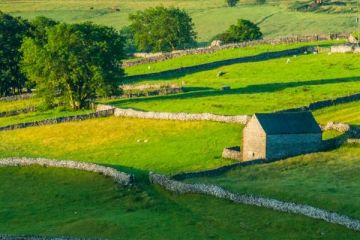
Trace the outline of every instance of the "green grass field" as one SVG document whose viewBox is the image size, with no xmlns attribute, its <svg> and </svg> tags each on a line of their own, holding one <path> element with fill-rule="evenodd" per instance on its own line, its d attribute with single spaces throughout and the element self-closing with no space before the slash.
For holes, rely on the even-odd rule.
<svg viewBox="0 0 360 240">
<path fill-rule="evenodd" d="M 39 98 L 32 98 L 30 99 L 21 100 L 11 101 L 0 101 L 0 112 L 5 112 L 20 109 L 32 107 L 37 106 L 41 103 L 39 102 L 41 102 Z"/>
<path fill-rule="evenodd" d="M 356 125 L 360 125 L 360 101 L 350 103 L 337 105 L 332 107 L 330 107 L 315 111 L 314 114 L 318 122 L 322 123 L 326 123 L 330 121 L 346 123 Z"/>
<path fill-rule="evenodd" d="M 294 56 L 289 58 L 278 58 L 265 61 L 251 62 L 228 65 L 205 71 L 176 73 L 141 78 L 133 81 L 134 84 L 159 83 L 175 83 L 179 85 L 185 83 L 185 92 L 180 94 L 165 96 L 160 96 L 118 100 L 107 102 L 118 107 L 157 111 L 180 112 L 208 112 L 231 115 L 242 114 L 251 114 L 257 112 L 267 112 L 303 106 L 316 101 L 334 98 L 351 94 L 358 93 L 360 88 L 360 60 L 357 54 L 337 54 L 319 53 Z M 225 50 L 225 58 L 236 57 L 243 51 L 250 53 L 267 51 L 266 47 L 245 49 Z M 181 67 L 182 59 L 175 59 L 158 63 L 154 67 L 158 71 L 171 68 Z M 208 62 L 207 56 L 197 55 L 191 57 L 195 63 Z M 135 75 L 136 71 L 143 73 L 145 67 L 135 67 L 134 71 L 130 68 L 126 70 Z M 231 91 L 220 91 L 221 86 L 231 86 Z M 215 60 L 220 59 L 221 51 L 214 55 Z M 219 71 L 226 73 L 221 77 L 216 77 Z M 185 64 L 190 63 L 190 57 L 185 57 Z M 286 48 L 293 48 L 291 44 Z"/>
<path fill-rule="evenodd" d="M 53 236 L 66 236 L 111 239 L 237 239 L 322 239 L 357 239 L 359 234 L 339 226 L 291 214 L 278 213 L 270 210 L 260 208 L 234 204 L 227 201 L 215 199 L 198 195 L 186 195 L 182 196 L 169 193 L 151 185 L 144 184 L 130 189 L 115 186 L 109 179 L 95 174 L 78 171 L 32 167 L 21 168 L 0 168 L 0 232 L 15 235 L 31 234 Z"/>
<path fill-rule="evenodd" d="M 260 195 L 286 201 L 308 204 L 318 207 L 343 213 L 356 218 L 360 218 L 360 192 L 358 186 L 360 182 L 359 169 L 360 157 L 359 159 L 360 150 L 359 146 L 348 144 L 339 149 L 327 152 L 310 154 L 292 158 L 270 164 L 238 168 L 218 177 L 190 179 L 190 182 L 210 183 L 219 185 L 236 192 L 246 193 Z"/>
<path fill-rule="evenodd" d="M 77 22 L 92 21 L 96 23 L 120 28 L 129 24 L 128 19 L 128 15 L 138 10 L 142 10 L 146 8 L 161 5 L 168 7 L 174 6 L 186 9 L 190 14 L 193 19 L 198 36 L 198 41 L 203 42 L 208 42 L 215 35 L 227 29 L 229 25 L 233 24 L 240 18 L 248 19 L 258 23 L 264 33 L 265 37 L 273 37 L 290 35 L 295 34 L 316 34 L 334 32 L 352 32 L 356 28 L 355 13 L 336 14 L 320 13 L 303 13 L 289 10 L 287 5 L 295 1 L 268 1 L 268 4 L 262 5 L 254 5 L 254 1 L 243 0 L 241 4 L 234 8 L 227 7 L 224 0 L 190 0 L 182 1 L 170 0 L 166 1 L 154 0 L 140 0 L 136 1 L 126 0 L 122 1 L 108 0 L 97 1 L 85 0 L 76 1 L 72 0 L 62 0 L 58 1 L 52 0 L 47 1 L 41 0 L 27 0 L 23 1 L 5 0 L 0 0 L 0 10 L 31 19 L 37 16 L 41 15 L 67 22 Z"/>
<path fill-rule="evenodd" d="M 58 117 L 62 117 L 78 115 L 90 113 L 92 112 L 91 110 L 87 110 L 73 111 L 64 109 L 56 108 L 58 109 L 53 109 L 45 111 L 40 111 L 32 112 L 24 114 L 21 114 L 13 116 L 4 117 L 0 117 L 0 127 L 14 124 L 30 122 L 38 121 L 57 118 Z"/>
<path fill-rule="evenodd" d="M 172 174 L 184 171 L 189 171 L 213 168 L 231 163 L 231 161 L 221 159 L 221 154 L 224 147 L 238 145 L 241 141 L 242 125 L 214 123 L 210 122 L 183 122 L 150 120 L 132 119 L 109 117 L 110 118 L 97 119 L 80 122 L 76 122 L 5 132 L 0 132 L 0 157 L 18 156 L 41 157 L 92 162 L 109 165 L 132 172 L 143 171 L 154 171 Z"/>
</svg>

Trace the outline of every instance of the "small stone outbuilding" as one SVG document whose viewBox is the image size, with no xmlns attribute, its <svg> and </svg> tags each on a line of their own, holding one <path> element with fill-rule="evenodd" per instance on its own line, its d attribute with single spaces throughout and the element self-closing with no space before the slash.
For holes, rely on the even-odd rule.
<svg viewBox="0 0 360 240">
<path fill-rule="evenodd" d="M 318 124 L 314 118 L 311 112 L 282 112 L 284 113 L 254 114 L 244 129 L 243 134 L 243 161 L 256 160 L 254 159 L 275 160 L 307 153 L 319 151 L 322 146 L 322 132 Z"/>
</svg>

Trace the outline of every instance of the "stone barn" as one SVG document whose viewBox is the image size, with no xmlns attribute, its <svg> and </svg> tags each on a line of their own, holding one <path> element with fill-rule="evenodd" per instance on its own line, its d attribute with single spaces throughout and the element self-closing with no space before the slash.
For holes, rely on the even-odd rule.
<svg viewBox="0 0 360 240">
<path fill-rule="evenodd" d="M 272 160 L 280 159 L 301 154 L 319 151 L 322 145 L 322 132 L 318 124 L 314 118 L 311 112 L 285 112 L 281 113 L 254 114 L 244 129 L 243 134 L 243 161 L 259 159 Z"/>
</svg>

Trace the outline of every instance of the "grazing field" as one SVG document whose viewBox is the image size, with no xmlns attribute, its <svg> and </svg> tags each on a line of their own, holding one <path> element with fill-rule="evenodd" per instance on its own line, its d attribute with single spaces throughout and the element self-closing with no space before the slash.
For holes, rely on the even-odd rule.
<svg viewBox="0 0 360 240">
<path fill-rule="evenodd" d="M 250 62 L 228 65 L 205 71 L 181 72 L 142 78 L 133 81 L 138 84 L 153 83 L 174 83 L 180 85 L 185 83 L 185 92 L 180 94 L 165 96 L 158 96 L 110 101 L 110 104 L 120 107 L 157 111 L 180 112 L 208 112 L 231 115 L 242 114 L 251 114 L 257 112 L 267 112 L 303 106 L 315 101 L 323 100 L 358 93 L 360 88 L 360 60 L 358 54 L 332 54 L 324 53 L 314 54 L 307 54 L 264 61 Z M 232 90 L 220 91 L 221 86 L 230 86 Z M 225 72 L 224 76 L 216 77 L 219 71 Z M 234 51 L 234 58 L 241 49 L 227 51 Z M 172 66 L 181 61 L 174 58 Z M 163 64 L 167 67 L 167 61 L 157 64 L 158 67 Z M 206 57 L 201 55 L 200 59 Z M 194 55 L 194 59 L 199 57 Z"/>
<path fill-rule="evenodd" d="M 342 40 L 334 40 L 330 41 L 323 41 L 302 43 L 284 44 L 270 45 L 272 44 L 264 44 L 232 49 L 226 49 L 220 50 L 205 54 L 189 55 L 175 58 L 164 61 L 139 65 L 125 68 L 125 72 L 127 76 L 133 76 L 145 74 L 154 73 L 170 70 L 210 63 L 225 60 L 253 56 L 270 52 L 274 52 L 286 50 L 300 48 L 298 47 L 317 46 L 327 48 L 334 44 L 340 44 L 345 42 Z M 141 77 L 134 82 L 141 81 Z M 128 83 L 133 83 L 132 81 L 128 81 Z"/>
<path fill-rule="evenodd" d="M 195 24 L 195 28 L 198 33 L 198 41 L 203 42 L 207 42 L 215 35 L 227 29 L 229 25 L 234 24 L 238 18 L 248 19 L 259 24 L 261 29 L 264 33 L 265 37 L 273 37 L 290 35 L 295 34 L 316 34 L 334 32 L 352 32 L 356 27 L 355 17 L 357 13 L 341 13 L 337 14 L 321 13 L 308 13 L 292 11 L 287 7 L 295 1 L 268 1 L 268 4 L 262 5 L 257 5 L 252 1 L 242 1 L 237 7 L 231 8 L 227 7 L 224 0 L 204 0 L 200 1 L 196 0 L 176 1 L 143 0 L 137 1 L 126 0 L 122 1 L 108 0 L 98 1 L 82 0 L 78 1 L 68 0 L 55 1 L 31 0 L 20 1 L 6 0 L 0 0 L 0 10 L 30 19 L 41 15 L 67 22 L 77 22 L 92 21 L 96 23 L 105 25 L 112 26 L 118 29 L 129 24 L 128 17 L 129 14 L 150 7 L 162 5 L 167 7 L 174 6 L 186 9 L 190 14 Z"/>
<path fill-rule="evenodd" d="M 0 112 L 5 112 L 15 110 L 32 107 L 37 106 L 40 104 L 40 99 L 38 98 L 33 98 L 29 99 L 12 101 L 0 101 Z"/>
<path fill-rule="evenodd" d="M 286 201 L 306 204 L 342 213 L 360 219 L 360 192 L 358 186 L 360 183 L 360 178 L 359 174 L 360 168 L 360 149 L 358 145 L 354 144 L 346 144 L 340 148 L 332 151 L 304 155 L 269 164 L 239 168 L 217 177 L 201 178 L 192 179 L 187 181 L 221 185 L 220 186 L 236 192 L 260 195 Z"/>
<path fill-rule="evenodd" d="M 0 117 L 0 127 L 5 126 L 21 123 L 24 123 L 38 121 L 57 118 L 60 117 L 72 116 L 77 115 L 86 114 L 92 112 L 91 110 L 86 110 L 74 111 L 58 108 L 57 109 L 53 109 L 45 111 L 39 111 L 16 115 L 14 116 Z"/>
<path fill-rule="evenodd" d="M 326 123 L 330 121 L 346 123 L 356 125 L 360 125 L 360 101 L 356 101 L 351 103 L 343 104 L 330 107 L 315 111 L 314 114 L 318 122 L 322 123 Z"/>
<path fill-rule="evenodd" d="M 109 165 L 131 172 L 148 171 L 157 171 L 165 173 L 177 173 L 183 171 L 209 169 L 231 163 L 231 161 L 220 159 L 223 148 L 228 146 L 239 145 L 241 140 L 242 125 L 207 122 L 183 122 L 150 120 L 109 117 L 107 118 L 60 124 L 51 126 L 38 127 L 6 132 L 0 132 L 0 157 L 19 156 L 52 158 L 57 159 L 85 161 Z"/>
<path fill-rule="evenodd" d="M 30 234 L 52 236 L 66 236 L 111 239 L 177 239 L 181 238 L 192 239 L 236 239 L 240 238 L 251 239 L 259 239 L 265 236 L 270 239 L 314 239 L 318 238 L 335 239 L 357 239 L 358 233 L 351 231 L 339 226 L 291 214 L 278 213 L 270 210 L 260 208 L 234 204 L 227 201 L 196 195 L 186 195 L 182 196 L 168 193 L 151 185 L 142 185 L 132 188 L 124 188 L 115 186 L 111 180 L 95 174 L 78 171 L 35 167 L 26 167 L 22 168 L 0 168 L 0 233 L 16 235 Z"/>
</svg>

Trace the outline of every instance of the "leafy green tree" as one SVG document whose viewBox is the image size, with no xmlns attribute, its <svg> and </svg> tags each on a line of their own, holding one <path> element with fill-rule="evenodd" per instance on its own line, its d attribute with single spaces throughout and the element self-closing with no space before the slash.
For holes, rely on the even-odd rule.
<svg viewBox="0 0 360 240">
<path fill-rule="evenodd" d="M 256 0 L 256 3 L 260 5 L 262 5 L 266 3 L 266 0 Z"/>
<path fill-rule="evenodd" d="M 136 13 L 129 16 L 131 23 L 130 27 L 134 33 L 135 43 L 139 51 L 150 51 L 154 52 L 159 51 L 171 51 L 177 49 L 187 48 L 195 45 L 196 34 L 193 29 L 194 25 L 190 16 L 183 10 L 176 8 L 171 8 L 157 7 L 155 8 L 150 8 L 143 11 L 139 11 Z"/>
<path fill-rule="evenodd" d="M 255 24 L 250 21 L 242 19 L 239 19 L 237 24 L 235 25 L 231 25 L 227 31 L 214 37 L 213 39 L 216 40 L 220 40 L 224 43 L 234 43 L 252 40 L 262 39 L 262 32 L 261 32 L 259 27 Z"/>
<path fill-rule="evenodd" d="M 119 65 L 121 60 L 124 56 L 123 51 L 123 40 L 120 34 L 112 28 L 99 26 L 90 23 L 71 25 L 61 23 L 47 30 L 46 38 L 44 44 L 32 38 L 26 38 L 21 49 L 23 53 L 22 69 L 29 79 L 35 82 L 37 90 L 44 98 L 49 107 L 53 104 L 55 96 L 59 97 L 73 109 L 78 109 L 87 107 L 89 103 L 97 97 L 113 94 L 117 89 L 116 84 L 121 79 L 123 72 Z"/>
<path fill-rule="evenodd" d="M 134 31 L 128 26 L 124 26 L 120 31 L 120 33 L 124 39 L 124 49 L 125 53 L 130 54 L 135 53 L 137 50 L 136 45 L 134 39 Z"/>
<path fill-rule="evenodd" d="M 226 2 L 229 7 L 233 7 L 237 5 L 239 1 L 240 0 L 226 0 Z"/>
<path fill-rule="evenodd" d="M 38 16 L 31 21 L 31 28 L 30 33 L 32 38 L 40 44 L 45 44 L 47 40 L 46 38 L 47 36 L 47 30 L 54 26 L 58 24 L 58 22 L 49 18 L 41 16 Z"/>
<path fill-rule="evenodd" d="M 13 17 L 10 15 L 0 12 L 0 96 L 3 96 L 12 94 L 21 93 L 25 85 L 26 80 L 25 76 L 21 72 L 19 64 L 22 56 L 19 50 L 21 46 L 23 38 L 28 34 L 29 26 L 28 22 L 17 17 L 18 18 Z"/>
</svg>

